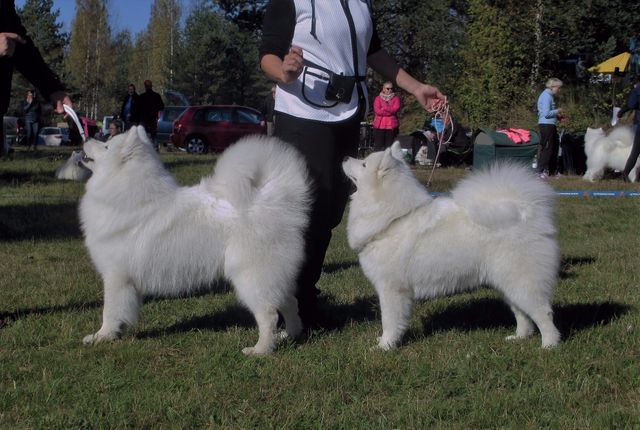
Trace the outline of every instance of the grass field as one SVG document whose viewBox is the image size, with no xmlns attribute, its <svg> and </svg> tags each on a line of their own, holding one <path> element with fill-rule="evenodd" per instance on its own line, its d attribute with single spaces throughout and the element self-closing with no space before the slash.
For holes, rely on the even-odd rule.
<svg viewBox="0 0 640 430">
<path fill-rule="evenodd" d="M 516 328 L 511 313 L 491 289 L 418 304 L 402 348 L 392 352 L 369 351 L 381 329 L 378 303 L 373 290 L 359 268 L 356 255 L 347 246 L 343 224 L 336 231 L 319 285 L 324 294 L 323 309 L 333 326 L 297 342 L 283 344 L 272 357 L 243 357 L 241 348 L 254 343 L 258 334 L 252 318 L 225 286 L 220 292 L 175 299 L 148 299 L 142 308 L 139 324 L 118 342 L 90 347 L 81 344 L 82 337 L 100 328 L 102 285 L 83 246 L 76 208 L 85 185 L 54 180 L 53 171 L 71 153 L 69 149 L 45 149 L 36 155 L 18 151 L 13 161 L 0 161 L 0 429 L 47 428 L 63 429 L 176 428 L 249 429 L 276 428 L 309 429 L 494 429 L 577 429 L 640 428 L 640 198 L 563 198 L 558 199 L 557 220 L 563 263 L 554 300 L 555 319 L 564 341 L 554 350 L 541 350 L 539 336 L 516 343 L 503 340 Z M 163 154 L 163 160 L 182 184 L 192 184 L 213 169 L 214 155 Z M 613 179 L 591 185 L 574 176 L 550 181 L 556 189 L 640 189 Z M 431 190 L 446 191 L 466 172 L 462 169 L 437 169 Z M 417 170 L 418 177 L 426 179 L 427 170 Z"/>
</svg>

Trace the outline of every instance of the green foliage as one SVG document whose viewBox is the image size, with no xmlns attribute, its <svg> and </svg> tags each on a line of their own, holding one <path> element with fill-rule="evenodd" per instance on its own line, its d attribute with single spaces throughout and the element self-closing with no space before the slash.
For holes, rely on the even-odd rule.
<svg viewBox="0 0 640 430">
<path fill-rule="evenodd" d="M 176 70 L 175 87 L 186 95 L 194 103 L 232 103 L 259 106 L 260 100 L 257 93 L 267 87 L 267 82 L 260 72 L 258 61 L 257 38 L 252 34 L 240 31 L 234 23 L 228 21 L 212 7 L 203 5 L 195 9 L 186 19 L 184 35 L 177 58 L 180 68 Z"/>
<path fill-rule="evenodd" d="M 640 336 L 639 255 L 636 251 L 639 225 L 640 198 L 559 198 L 556 216 L 562 263 L 553 303 L 555 320 L 564 338 L 554 350 L 541 350 L 539 335 L 517 343 L 503 340 L 516 328 L 513 316 L 495 292 L 484 290 L 417 303 L 404 344 L 396 352 L 369 351 L 381 329 L 378 300 L 347 244 L 344 225 L 336 228 L 319 285 L 326 299 L 321 307 L 335 328 L 315 332 L 297 342 L 285 343 L 270 357 L 244 357 L 239 350 L 257 339 L 255 321 L 228 289 L 186 297 L 145 300 L 138 325 L 117 342 L 90 347 L 81 344 L 81 337 L 99 328 L 102 304 L 102 283 L 82 242 L 76 208 L 84 184 L 55 180 L 52 173 L 71 151 L 67 148 L 46 148 L 35 155 L 18 149 L 12 162 L 0 162 L 0 236 L 0 266 L 0 428 L 105 429 L 133 428 L 220 429 L 573 429 L 638 428 L 640 424 Z M 194 185 L 214 168 L 215 155 L 162 154 L 162 159 L 182 185 Z M 615 179 L 589 184 L 574 176 L 551 182 L 558 189 L 635 189 Z M 437 169 L 432 191 L 447 191 L 467 173 L 462 169 Z M 421 169 L 413 171 L 424 181 L 430 171 Z"/>
</svg>

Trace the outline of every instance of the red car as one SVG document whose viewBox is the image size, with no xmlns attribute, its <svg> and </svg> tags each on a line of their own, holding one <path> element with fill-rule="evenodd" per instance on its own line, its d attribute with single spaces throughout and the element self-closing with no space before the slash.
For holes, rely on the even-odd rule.
<svg viewBox="0 0 640 430">
<path fill-rule="evenodd" d="M 172 143 L 176 146 L 184 149 L 190 153 L 203 153 L 209 151 L 222 151 L 243 136 L 250 134 L 266 134 L 266 124 L 263 116 L 260 111 L 249 107 L 224 105 L 204 105 L 200 106 L 190 106 L 174 121 L 172 133 L 170 137 Z"/>
</svg>

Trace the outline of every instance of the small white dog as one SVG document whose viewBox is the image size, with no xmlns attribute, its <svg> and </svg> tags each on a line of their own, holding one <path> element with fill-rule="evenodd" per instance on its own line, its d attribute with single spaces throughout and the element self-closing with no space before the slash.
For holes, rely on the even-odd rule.
<svg viewBox="0 0 640 430">
<path fill-rule="evenodd" d="M 553 217 L 555 194 L 549 185 L 533 176 L 528 168 L 512 164 L 497 165 L 488 170 L 472 174 L 454 189 L 451 197 L 432 198 L 425 188 L 413 175 L 399 153 L 399 145 L 394 144 L 391 149 L 371 154 L 364 160 L 349 158 L 343 162 L 343 170 L 358 188 L 352 196 L 347 227 L 349 245 L 358 252 L 362 269 L 375 288 L 380 300 L 383 332 L 377 346 L 386 350 L 397 346 L 408 326 L 414 300 L 470 290 L 483 285 L 491 285 L 501 292 L 515 315 L 517 326 L 515 334 L 507 339 L 525 338 L 533 333 L 535 324 L 541 332 L 543 348 L 555 346 L 560 341 L 560 335 L 553 322 L 550 300 L 556 283 L 560 257 Z"/>
<path fill-rule="evenodd" d="M 121 335 L 123 328 L 136 322 L 143 295 L 171 296 L 208 286 L 221 277 L 230 280 L 238 297 L 254 315 L 259 329 L 259 339 L 255 346 L 243 349 L 244 354 L 269 354 L 275 347 L 278 310 L 286 323 L 286 335 L 296 337 L 302 329 L 295 297 L 295 280 L 303 259 L 304 231 L 308 223 L 309 203 L 309 180 L 305 162 L 297 152 L 274 138 L 247 137 L 227 149 L 218 160 L 215 172 L 193 187 L 180 187 L 166 170 L 142 127 L 133 127 L 129 132 L 117 136 L 106 143 L 90 140 L 84 144 L 85 154 L 91 159 L 93 172 L 80 205 L 80 216 L 86 244 L 96 268 L 104 280 L 104 304 L 102 326 L 97 332 L 84 337 L 84 343 L 95 343 L 115 339 Z"/>
<path fill-rule="evenodd" d="M 610 131 L 609 134 L 605 134 L 602 128 L 594 129 L 588 127 L 585 136 L 585 148 L 587 171 L 582 178 L 592 182 L 602 177 L 606 167 L 622 171 L 630 154 L 634 136 L 632 129 L 626 126 L 619 126 Z M 640 158 L 627 177 L 632 182 L 637 182 L 637 169 L 640 165 Z"/>
<path fill-rule="evenodd" d="M 58 179 L 79 181 L 84 182 L 91 176 L 92 172 L 89 167 L 85 166 L 82 161 L 84 154 L 82 151 L 73 151 L 70 157 L 60 166 L 55 170 L 55 177 Z"/>
<path fill-rule="evenodd" d="M 433 160 L 429 159 L 428 156 L 428 148 L 426 145 L 422 145 L 416 153 L 415 162 L 422 166 L 430 166 L 433 164 Z"/>
</svg>

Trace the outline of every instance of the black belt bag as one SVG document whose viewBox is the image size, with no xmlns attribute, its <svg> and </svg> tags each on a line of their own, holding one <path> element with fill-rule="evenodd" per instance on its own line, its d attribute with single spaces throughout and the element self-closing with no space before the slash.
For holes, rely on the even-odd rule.
<svg viewBox="0 0 640 430">
<path fill-rule="evenodd" d="M 328 101 L 332 101 L 338 103 L 350 103 L 355 85 L 356 83 L 364 80 L 364 78 L 359 76 L 346 76 L 343 74 L 337 74 L 328 69 L 318 65 L 308 60 L 304 60 L 304 65 L 312 69 L 317 69 L 328 75 L 326 76 L 320 75 L 307 70 L 306 73 L 320 79 L 328 81 L 324 97 Z"/>
</svg>

